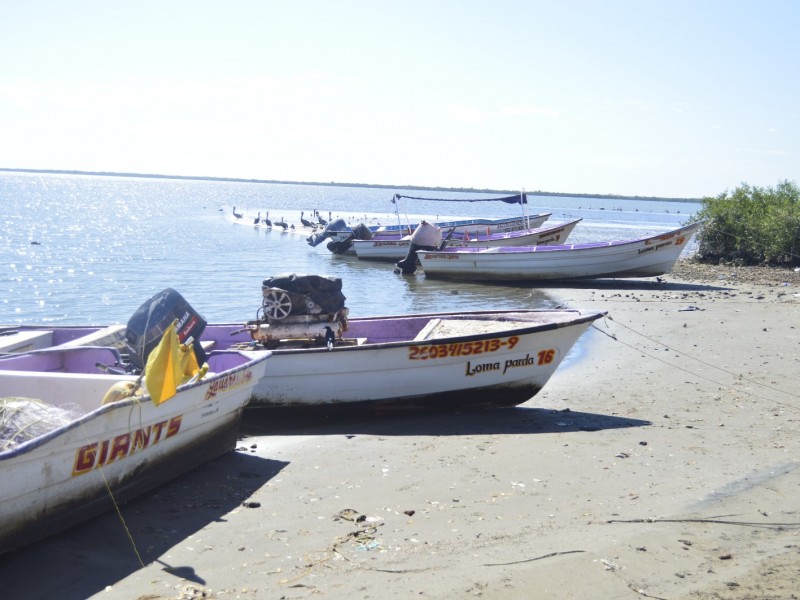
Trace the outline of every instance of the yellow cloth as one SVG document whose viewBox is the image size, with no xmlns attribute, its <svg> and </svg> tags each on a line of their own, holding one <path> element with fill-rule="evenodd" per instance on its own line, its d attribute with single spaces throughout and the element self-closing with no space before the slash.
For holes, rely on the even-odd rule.
<svg viewBox="0 0 800 600">
<path fill-rule="evenodd" d="M 198 364 L 193 348 L 180 344 L 177 333 L 177 319 L 165 331 L 159 344 L 151 353 L 147 360 L 145 371 L 145 384 L 154 404 L 158 405 L 176 395 L 178 386 L 192 378 L 199 370 Z"/>
<path fill-rule="evenodd" d="M 122 400 L 133 395 L 136 390 L 136 383 L 129 381 L 115 383 L 106 393 L 102 401 L 102 405 L 104 405 Z"/>
</svg>

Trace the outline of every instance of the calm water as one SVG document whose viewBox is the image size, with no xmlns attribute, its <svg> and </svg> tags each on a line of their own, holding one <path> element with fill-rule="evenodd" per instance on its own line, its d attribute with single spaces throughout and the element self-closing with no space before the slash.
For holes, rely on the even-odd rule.
<svg viewBox="0 0 800 600">
<path fill-rule="evenodd" d="M 300 210 L 308 217 L 316 208 L 327 220 L 329 212 L 352 223 L 397 223 L 391 198 L 395 192 L 416 196 L 476 198 L 476 194 L 440 193 L 363 188 L 106 177 L 0 173 L 0 247 L 3 269 L 0 299 L 0 324 L 95 324 L 124 323 L 147 298 L 167 287 L 174 287 L 210 322 L 242 322 L 254 318 L 261 301 L 261 280 L 288 271 L 341 277 L 351 316 L 472 309 L 546 307 L 561 301 L 534 287 L 452 284 L 425 279 L 422 273 L 407 278 L 393 273 L 391 265 L 359 261 L 354 257 L 333 256 L 323 244 L 313 249 L 304 240 L 311 232 L 300 225 Z M 633 238 L 677 228 L 700 208 L 699 204 L 529 196 L 528 213 L 552 212 L 549 223 L 582 218 L 569 240 L 575 242 Z M 438 203 L 403 200 L 399 203 L 401 219 L 423 217 L 493 217 L 521 215 L 521 207 L 495 203 Z M 252 226 L 258 211 L 274 220 L 282 218 L 297 228 L 293 233 Z M 233 207 L 245 217 L 238 221 L 231 216 Z"/>
</svg>

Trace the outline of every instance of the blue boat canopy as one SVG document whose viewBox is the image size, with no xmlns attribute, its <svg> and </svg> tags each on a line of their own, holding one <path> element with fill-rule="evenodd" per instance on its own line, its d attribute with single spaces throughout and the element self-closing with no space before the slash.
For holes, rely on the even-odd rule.
<svg viewBox="0 0 800 600">
<path fill-rule="evenodd" d="M 527 197 L 525 192 L 516 195 L 497 198 L 478 198 L 474 199 L 446 198 L 437 198 L 415 197 L 397 194 L 394 195 L 392 199 L 392 203 L 396 203 L 398 199 L 403 198 L 417 200 L 456 202 L 473 202 L 494 201 L 498 201 L 510 204 L 527 204 Z"/>
</svg>

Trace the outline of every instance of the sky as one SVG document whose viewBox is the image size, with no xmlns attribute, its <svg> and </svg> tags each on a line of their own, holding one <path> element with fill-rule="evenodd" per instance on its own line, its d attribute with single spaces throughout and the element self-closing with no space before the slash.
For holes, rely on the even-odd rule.
<svg viewBox="0 0 800 600">
<path fill-rule="evenodd" d="M 402 0 L 229 0 L 221 3 L 202 0 L 25 0 L 0 0 L 0 168 L 71 170 L 298 181 L 697 198 L 716 196 L 744 184 L 766 187 L 800 179 L 800 2 L 793 0 Z"/>
</svg>

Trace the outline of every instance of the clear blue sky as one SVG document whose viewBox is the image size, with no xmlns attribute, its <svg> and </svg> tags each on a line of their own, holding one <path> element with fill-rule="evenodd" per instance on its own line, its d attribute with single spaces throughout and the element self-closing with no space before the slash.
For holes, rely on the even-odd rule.
<svg viewBox="0 0 800 600">
<path fill-rule="evenodd" d="M 149 173 L 286 180 L 512 189 L 680 197 L 715 196 L 742 183 L 771 187 L 783 180 L 797 181 L 800 162 L 800 2 L 793 0 L 574 0 L 412 0 L 236 1 L 0 0 L 0 167 Z"/>
</svg>

